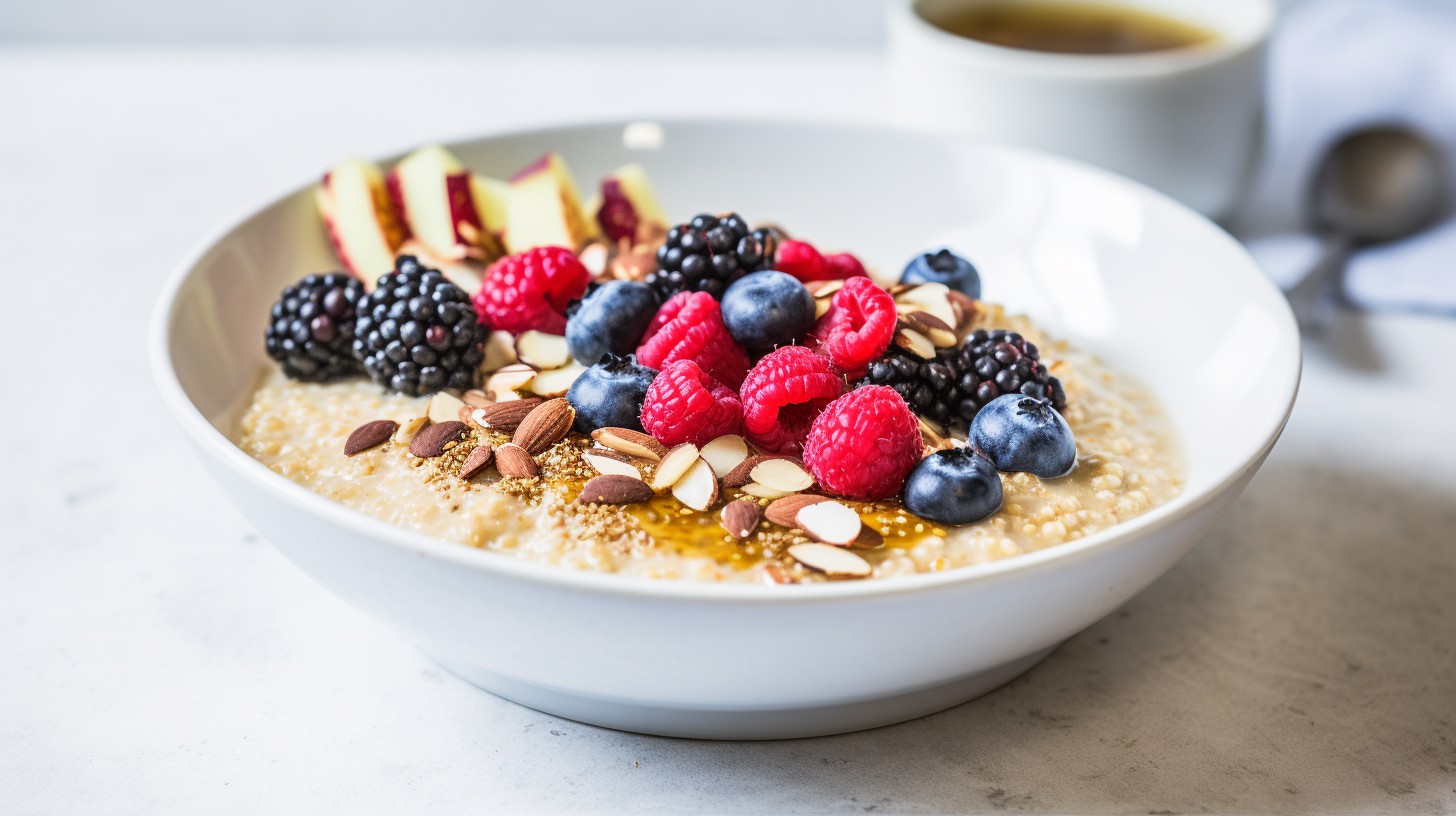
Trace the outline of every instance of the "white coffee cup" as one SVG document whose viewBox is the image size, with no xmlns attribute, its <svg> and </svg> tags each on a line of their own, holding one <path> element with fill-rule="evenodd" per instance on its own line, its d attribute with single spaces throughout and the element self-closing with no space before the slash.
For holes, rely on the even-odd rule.
<svg viewBox="0 0 1456 816">
<path fill-rule="evenodd" d="M 1191 23 L 1214 33 L 1215 41 L 1187 48 L 1129 54 L 1065 54 L 998 46 L 952 34 L 934 24 L 950 10 L 1002 0 L 888 0 L 890 96 L 894 116 L 911 127 L 1033 147 L 1093 163 L 1144 182 L 1215 218 L 1229 214 L 1257 163 L 1262 141 L 1264 50 L 1277 13 L 1271 0 L 1120 0 L 1119 4 Z"/>
</svg>

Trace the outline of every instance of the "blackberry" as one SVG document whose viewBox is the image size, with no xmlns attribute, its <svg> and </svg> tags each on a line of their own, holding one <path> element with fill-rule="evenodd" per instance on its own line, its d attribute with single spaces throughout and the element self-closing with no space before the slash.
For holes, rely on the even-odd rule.
<svg viewBox="0 0 1456 816">
<path fill-rule="evenodd" d="M 958 346 L 939 350 L 934 359 L 926 360 L 893 346 L 887 354 L 871 364 L 863 382 L 893 387 L 917 413 L 950 428 L 965 430 L 982 407 L 1003 394 L 1017 393 L 1051 400 L 1053 407 L 1061 412 L 1066 406 L 1066 396 L 1062 385 L 1041 362 L 1037 347 L 1014 332 L 996 329 L 975 331 Z"/>
<path fill-rule="evenodd" d="M 354 353 L 372 379 L 390 390 L 413 396 L 428 394 L 447 389 L 464 390 L 473 387 L 482 357 L 483 327 L 477 322 L 476 313 L 468 295 L 446 279 L 440 271 L 423 266 L 413 256 L 399 256 L 395 271 L 381 277 L 375 290 L 360 299 L 354 341 Z"/>
<path fill-rule="evenodd" d="M 645 281 L 656 290 L 663 302 L 679 291 L 704 291 L 719 299 L 730 283 L 747 273 L 771 268 L 778 240 L 772 228 L 750 229 L 746 221 L 735 212 L 720 217 L 706 214 L 698 215 L 688 222 L 672 227 L 656 254 L 658 269 L 648 274 Z"/>
<path fill-rule="evenodd" d="M 292 379 L 314 382 L 326 382 L 360 374 L 362 370 L 352 350 L 355 333 L 356 305 L 365 294 L 362 282 L 344 273 L 312 274 L 283 290 L 271 311 L 270 322 L 265 333 L 265 345 L 268 356 L 281 364 L 284 373 Z"/>
</svg>

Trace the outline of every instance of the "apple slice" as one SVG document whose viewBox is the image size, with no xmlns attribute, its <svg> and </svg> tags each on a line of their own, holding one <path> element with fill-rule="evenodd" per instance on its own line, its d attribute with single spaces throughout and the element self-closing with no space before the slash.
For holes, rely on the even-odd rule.
<svg viewBox="0 0 1456 816">
<path fill-rule="evenodd" d="M 644 168 L 637 164 L 629 164 L 618 169 L 604 178 L 601 183 L 599 197 L 593 200 L 594 205 L 590 210 L 606 237 L 614 241 L 623 239 L 638 241 L 644 227 L 654 224 L 665 232 L 669 225 Z"/>
<path fill-rule="evenodd" d="M 445 148 L 433 145 L 421 148 L 399 161 L 386 177 L 386 186 L 398 217 L 407 225 L 415 237 L 432 255 L 444 260 L 459 260 L 469 257 L 487 261 L 499 256 L 502 249 L 493 232 L 486 228 L 477 203 L 472 174 Z"/>
<path fill-rule="evenodd" d="M 599 234 L 594 220 L 587 218 L 583 211 L 577 186 L 562 158 L 557 153 L 548 153 L 511 177 L 507 205 L 506 243 L 510 253 L 516 253 L 542 246 L 562 246 L 575 251 Z"/>
<path fill-rule="evenodd" d="M 408 237 L 407 229 L 395 216 L 382 174 L 374 164 L 350 158 L 324 174 L 314 197 L 339 260 L 351 273 L 363 280 L 366 288 L 372 290 L 377 278 L 393 270 L 397 250 Z"/>
<path fill-rule="evenodd" d="M 509 191 L 509 184 L 502 180 L 473 173 L 469 176 L 477 213 L 484 229 L 491 233 L 503 247 L 507 222 Z"/>
</svg>

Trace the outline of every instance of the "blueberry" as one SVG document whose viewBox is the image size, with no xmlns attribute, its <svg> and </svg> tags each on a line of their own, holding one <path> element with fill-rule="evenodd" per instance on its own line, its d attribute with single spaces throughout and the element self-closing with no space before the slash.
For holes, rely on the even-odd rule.
<svg viewBox="0 0 1456 816">
<path fill-rule="evenodd" d="M 962 525 L 978 521 L 996 512 L 1002 506 L 1002 481 L 992 461 L 968 447 L 939 451 L 924 458 L 910 473 L 904 486 L 902 496 L 905 507 L 913 513 L 929 520 L 948 525 Z"/>
<path fill-rule="evenodd" d="M 640 416 L 647 389 L 657 374 L 656 370 L 637 364 L 633 355 L 621 356 L 606 354 L 577 378 L 570 387 L 566 398 L 576 411 L 573 429 L 585 435 L 601 427 L 618 427 L 643 431 Z"/>
<path fill-rule="evenodd" d="M 779 346 L 791 344 L 807 333 L 815 324 L 814 299 L 801 282 L 786 273 L 771 270 L 751 273 L 731 284 L 722 296 L 721 309 L 723 322 L 733 338 L 750 351 L 767 351 Z"/>
<path fill-rule="evenodd" d="M 980 409 L 970 426 L 970 441 L 988 456 L 999 470 L 1009 472 L 1027 472 L 1042 478 L 1055 478 L 1068 474 L 1076 463 L 1076 442 L 1070 427 L 1048 400 L 1016 394 L 1005 394 L 994 399 Z"/>
<path fill-rule="evenodd" d="M 569 307 L 565 336 L 572 355 L 583 365 L 595 365 L 606 353 L 624 355 L 633 351 L 654 317 L 659 305 L 657 294 L 651 286 L 640 281 L 612 280 L 591 287 L 583 298 Z"/>
<path fill-rule="evenodd" d="M 945 249 L 941 249 L 935 252 L 918 255 L 906 266 L 901 278 L 901 283 L 914 283 L 939 282 L 977 299 L 981 297 L 981 284 L 980 277 L 975 267 L 968 261 Z"/>
</svg>

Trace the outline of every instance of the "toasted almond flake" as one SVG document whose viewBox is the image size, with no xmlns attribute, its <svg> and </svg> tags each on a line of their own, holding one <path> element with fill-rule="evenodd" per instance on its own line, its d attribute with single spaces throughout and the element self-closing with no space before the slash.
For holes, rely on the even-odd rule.
<svg viewBox="0 0 1456 816">
<path fill-rule="evenodd" d="M 564 438 L 570 430 L 576 415 L 575 409 L 563 398 L 554 398 L 537 405 L 521 420 L 511 440 L 533 455 L 542 453 Z"/>
<path fill-rule="evenodd" d="M 821 502 L 830 501 L 828 497 L 812 494 L 797 493 L 779 498 L 771 502 L 765 510 L 765 517 L 773 523 L 786 528 L 797 528 L 796 518 L 798 511 L 804 507 Z"/>
<path fill-rule="evenodd" d="M 586 371 L 586 367 L 573 363 L 564 367 L 543 371 L 537 374 L 528 386 L 528 390 L 539 396 L 546 397 L 557 397 L 564 396 L 568 391 L 570 387 L 581 374 Z"/>
<path fill-rule="evenodd" d="M 964 334 L 977 317 L 980 310 L 976 300 L 964 293 L 957 290 L 948 290 L 947 296 L 952 308 L 952 313 L 957 318 L 953 326 L 958 334 Z"/>
<path fill-rule="evenodd" d="M 791 493 L 807 489 L 813 485 L 814 480 L 807 470 L 794 461 L 786 459 L 771 459 L 754 466 L 750 471 L 750 478 L 755 482 L 770 489 Z"/>
<path fill-rule="evenodd" d="M 865 550 L 884 548 L 885 543 L 883 534 L 868 524 L 864 524 L 855 540 L 850 544 L 850 548 Z"/>
<path fill-rule="evenodd" d="M 897 330 L 893 341 L 895 346 L 904 349 L 925 360 L 935 359 L 936 349 L 929 339 L 915 330 L 905 327 Z"/>
<path fill-rule="evenodd" d="M 752 534 L 763 514 L 762 509 L 757 502 L 741 499 L 737 499 L 725 505 L 720 514 L 720 523 L 724 530 L 735 539 L 742 540 L 748 537 Z"/>
<path fill-rule="evenodd" d="M 518 398 L 518 391 L 527 387 L 536 376 L 536 371 L 527 365 L 516 363 L 505 366 L 489 376 L 485 384 L 485 390 L 497 403 Z"/>
<path fill-rule="evenodd" d="M 710 465 L 720 479 L 724 477 L 748 457 L 750 449 L 742 436 L 730 434 L 715 438 L 702 447 L 700 454 Z"/>
<path fill-rule="evenodd" d="M 654 494 L 651 488 L 642 482 L 640 478 L 614 474 L 604 474 L 593 478 L 585 484 L 576 501 L 583 503 L 624 504 L 640 503 L 650 500 Z"/>
<path fill-rule="evenodd" d="M 642 480 L 641 473 L 635 466 L 609 456 L 588 451 L 583 453 L 582 459 L 597 472 L 602 475 L 619 475 Z"/>
<path fill-rule="evenodd" d="M 448 392 L 440 391 L 431 396 L 427 409 L 427 416 L 431 422 L 438 423 L 454 420 L 458 420 L 460 410 L 465 407 L 465 403 Z"/>
<path fill-rule="evenodd" d="M 916 331 L 923 335 L 936 347 L 943 348 L 954 346 L 958 341 L 956 332 L 952 327 L 928 312 L 922 311 L 912 311 L 902 315 L 902 320 L 907 327 Z"/>
<path fill-rule="evenodd" d="M 565 337 L 536 330 L 528 330 L 516 338 L 515 345 L 516 356 L 519 361 L 531 366 L 539 371 L 559 368 L 566 365 L 571 359 L 569 348 Z"/>
<path fill-rule="evenodd" d="M 851 508 L 837 501 L 832 500 L 810 504 L 800 508 L 795 516 L 796 526 L 817 542 L 838 546 L 848 546 L 856 540 L 863 525 L 859 515 Z"/>
<path fill-rule="evenodd" d="M 787 459 L 803 467 L 802 462 L 792 457 L 777 455 L 753 455 L 746 458 L 726 474 L 723 478 L 724 486 L 734 488 L 743 487 L 752 481 L 750 474 L 753 468 L 765 461 L 772 459 Z"/>
<path fill-rule="evenodd" d="M 591 435 L 594 441 L 610 449 L 651 462 L 659 462 L 667 452 L 666 447 L 649 435 L 632 429 L 612 427 L 595 429 Z"/>
<path fill-rule="evenodd" d="M 699 452 L 697 447 L 691 443 L 683 443 L 671 449 L 663 456 L 654 473 L 651 484 L 654 490 L 662 490 L 670 488 L 675 483 L 690 469 L 699 458 Z"/>
<path fill-rule="evenodd" d="M 399 423 L 392 420 L 383 419 L 372 421 L 358 427 L 347 437 L 344 447 L 344 455 L 352 456 L 375 447 L 387 441 L 399 427 Z"/>
<path fill-rule="evenodd" d="M 393 441 L 398 444 L 409 445 L 415 437 L 430 421 L 427 416 L 405 418 L 400 421 L 398 426 L 393 435 Z"/>
<path fill-rule="evenodd" d="M 539 466 L 525 449 L 514 443 L 506 443 L 495 450 L 494 454 L 497 470 L 504 476 L 518 478 L 528 478 L 538 476 L 540 472 Z"/>
<path fill-rule="evenodd" d="M 504 331 L 493 331 L 488 336 L 483 347 L 483 360 L 479 370 L 484 374 L 490 375 L 517 361 L 514 345 L 514 339 L 510 332 Z"/>
<path fill-rule="evenodd" d="M 918 311 L 923 311 L 935 317 L 948 326 L 953 326 L 958 322 L 949 300 L 949 287 L 944 284 L 931 282 L 918 285 L 895 296 L 896 304 L 909 304 L 919 307 Z"/>
<path fill-rule="evenodd" d="M 756 482 L 749 483 L 738 488 L 746 494 L 760 498 L 771 499 L 775 499 L 792 494 L 788 491 L 780 490 L 763 485 Z"/>
<path fill-rule="evenodd" d="M 866 560 L 852 552 L 838 547 L 820 543 L 801 543 L 789 547 L 786 552 L 802 565 L 830 576 L 849 577 L 866 577 L 872 573 L 872 567 Z"/>
<path fill-rule="evenodd" d="M 694 510 L 705 511 L 717 501 L 719 494 L 718 480 L 708 463 L 700 458 L 696 458 L 683 475 L 672 485 L 671 492 L 682 504 Z"/>
</svg>

